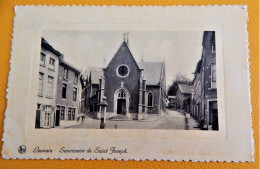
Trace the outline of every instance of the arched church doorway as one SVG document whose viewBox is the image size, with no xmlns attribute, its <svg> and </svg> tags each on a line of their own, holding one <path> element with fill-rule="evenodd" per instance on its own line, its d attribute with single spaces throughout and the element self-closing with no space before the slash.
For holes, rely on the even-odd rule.
<svg viewBox="0 0 260 169">
<path fill-rule="evenodd" d="M 129 108 L 129 94 L 127 90 L 123 88 L 120 88 L 120 89 L 116 91 L 115 96 L 115 110 L 116 114 L 127 115 Z"/>
<path fill-rule="evenodd" d="M 124 90 L 120 90 L 118 94 L 117 105 L 117 114 L 121 114 L 125 115 L 126 113 L 126 92 Z"/>
</svg>

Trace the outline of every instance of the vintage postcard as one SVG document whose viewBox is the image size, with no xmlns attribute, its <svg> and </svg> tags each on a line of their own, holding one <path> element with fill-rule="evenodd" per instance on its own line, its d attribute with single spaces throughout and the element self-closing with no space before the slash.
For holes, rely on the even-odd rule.
<svg viewBox="0 0 260 169">
<path fill-rule="evenodd" d="M 254 148 L 251 125 L 251 112 L 248 61 L 249 56 L 247 26 L 247 6 L 210 6 L 132 7 L 113 6 L 109 7 L 81 6 L 15 6 L 15 13 L 7 99 L 8 103 L 5 115 L 2 156 L 7 159 L 11 158 L 28 159 L 97 159 L 140 160 L 201 161 L 252 162 L 254 158 Z"/>
</svg>

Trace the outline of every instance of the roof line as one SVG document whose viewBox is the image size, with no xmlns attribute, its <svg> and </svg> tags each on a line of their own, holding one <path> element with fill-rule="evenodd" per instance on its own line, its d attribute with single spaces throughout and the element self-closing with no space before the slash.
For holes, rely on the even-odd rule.
<svg viewBox="0 0 260 169">
<path fill-rule="evenodd" d="M 62 54 L 51 46 L 42 36 L 41 46 L 44 47 L 44 48 L 49 50 L 55 54 L 60 57 L 63 57 L 63 54 Z"/>
<path fill-rule="evenodd" d="M 120 46 L 116 52 L 113 57 L 107 65 L 105 69 L 107 68 L 114 59 L 116 55 L 121 48 L 123 44 L 125 44 L 127 48 L 130 53 L 130 54 L 132 57 L 137 67 L 140 69 L 140 68 L 132 54 L 131 49 L 130 51 L 129 47 L 125 41 L 123 41 L 123 42 Z"/>
<path fill-rule="evenodd" d="M 65 61 L 66 60 L 61 59 L 60 62 L 64 64 L 77 71 L 80 73 L 81 71 L 77 68 Z"/>
</svg>

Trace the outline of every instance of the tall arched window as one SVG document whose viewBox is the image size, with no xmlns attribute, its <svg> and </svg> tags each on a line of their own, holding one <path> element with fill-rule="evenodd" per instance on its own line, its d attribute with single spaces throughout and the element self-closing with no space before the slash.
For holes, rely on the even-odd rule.
<svg viewBox="0 0 260 169">
<path fill-rule="evenodd" d="M 149 92 L 148 95 L 148 106 L 153 106 L 153 96 L 152 92 Z"/>
</svg>

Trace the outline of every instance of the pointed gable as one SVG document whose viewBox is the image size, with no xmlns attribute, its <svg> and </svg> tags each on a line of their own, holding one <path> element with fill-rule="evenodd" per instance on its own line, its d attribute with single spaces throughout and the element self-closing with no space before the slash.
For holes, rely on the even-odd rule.
<svg viewBox="0 0 260 169">
<path fill-rule="evenodd" d="M 127 64 L 127 60 L 128 62 L 131 61 L 138 67 L 139 70 L 139 67 L 132 54 L 126 42 L 124 40 L 123 42 L 117 51 L 114 56 L 109 63 L 106 68 L 109 68 L 113 63 L 118 61 L 119 60 L 123 63 L 121 64 Z M 124 62 L 125 60 L 125 63 Z"/>
<path fill-rule="evenodd" d="M 191 94 L 192 86 L 188 86 L 187 84 L 178 84 L 178 86 L 180 90 L 181 93 L 186 94 Z"/>
</svg>

